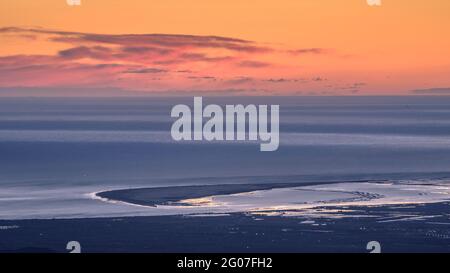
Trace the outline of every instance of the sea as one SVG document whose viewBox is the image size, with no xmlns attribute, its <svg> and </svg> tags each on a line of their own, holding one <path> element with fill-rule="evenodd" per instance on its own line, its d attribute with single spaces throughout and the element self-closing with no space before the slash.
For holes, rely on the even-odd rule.
<svg viewBox="0 0 450 273">
<path fill-rule="evenodd" d="M 169 130 L 175 120 L 169 114 L 175 104 L 193 105 L 193 97 L 67 98 L 0 98 L 0 220 L 13 219 L 41 219 L 163 215 L 180 213 L 175 209 L 150 210 L 139 206 L 102 201 L 94 197 L 97 192 L 121 189 L 199 185 L 267 183 L 291 183 L 388 180 L 392 181 L 405 180 L 431 181 L 450 177 L 450 97 L 427 96 L 354 96 L 342 97 L 203 97 L 203 104 L 233 104 L 280 105 L 280 147 L 274 152 L 261 152 L 257 142 L 242 142 L 173 141 Z"/>
</svg>

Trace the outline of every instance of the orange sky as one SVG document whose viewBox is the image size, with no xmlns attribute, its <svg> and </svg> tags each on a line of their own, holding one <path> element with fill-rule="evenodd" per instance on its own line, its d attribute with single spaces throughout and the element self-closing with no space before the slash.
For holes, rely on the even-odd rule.
<svg viewBox="0 0 450 273">
<path fill-rule="evenodd" d="M 185 0 L 81 0 L 81 6 L 68 6 L 65 0 L 1 0 L 0 6 L 0 87 L 3 93 L 11 95 L 18 88 L 35 89 L 39 88 L 116 89 L 127 91 L 168 93 L 199 92 L 224 94 L 341 95 L 408 94 L 413 90 L 421 89 L 415 93 L 425 93 L 437 90 L 450 94 L 450 0 L 382 0 L 382 6 L 369 6 L 365 0 Z"/>
</svg>

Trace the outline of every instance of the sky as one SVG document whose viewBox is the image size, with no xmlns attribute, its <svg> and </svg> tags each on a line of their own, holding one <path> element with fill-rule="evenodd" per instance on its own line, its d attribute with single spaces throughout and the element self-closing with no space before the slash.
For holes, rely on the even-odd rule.
<svg viewBox="0 0 450 273">
<path fill-rule="evenodd" d="M 217 95 L 450 95 L 450 0 L 382 0 L 381 5 L 369 6 L 366 0 L 132 0 L 81 0 L 81 5 L 68 5 L 66 0 L 1 0 L 0 5 L 0 96 L 16 96 L 27 95 L 94 96 L 198 94 Z"/>
</svg>

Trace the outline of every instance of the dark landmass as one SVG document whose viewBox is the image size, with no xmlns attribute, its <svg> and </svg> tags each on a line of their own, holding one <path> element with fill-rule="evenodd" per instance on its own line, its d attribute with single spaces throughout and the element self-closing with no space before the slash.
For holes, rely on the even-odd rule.
<svg viewBox="0 0 450 273">
<path fill-rule="evenodd" d="M 97 196 L 111 200 L 121 201 L 134 204 L 149 206 L 166 205 L 186 199 L 199 198 L 216 195 L 224 195 L 249 192 L 260 190 L 268 190 L 276 188 L 285 188 L 303 186 L 308 186 L 320 184 L 347 183 L 375 182 L 376 181 L 364 180 L 359 180 L 357 181 L 347 181 L 323 182 L 281 183 L 253 184 L 232 184 L 210 185 L 179 186 L 165 187 L 143 188 L 116 190 L 101 192 L 96 194 Z M 182 203 L 177 204 L 182 206 Z"/>
<path fill-rule="evenodd" d="M 235 213 L 228 216 L 202 217 L 169 216 L 108 218 L 46 220 L 0 220 L 0 226 L 19 226 L 13 229 L 0 229 L 0 252 L 68 252 L 65 247 L 69 241 L 80 241 L 82 252 L 138 252 L 161 253 L 203 253 L 207 252 L 220 253 L 228 252 L 245 253 L 348 252 L 369 252 L 366 248 L 368 241 L 378 241 L 381 245 L 381 252 L 450 252 L 450 220 L 444 212 L 450 211 L 450 203 L 435 203 L 437 204 L 367 207 L 350 207 L 354 212 L 346 212 L 347 218 L 320 218 L 312 219 L 307 217 L 257 216 L 240 213 Z M 314 221 L 314 224 L 306 224 L 305 220 Z M 394 221 L 383 221 L 387 219 Z"/>
</svg>

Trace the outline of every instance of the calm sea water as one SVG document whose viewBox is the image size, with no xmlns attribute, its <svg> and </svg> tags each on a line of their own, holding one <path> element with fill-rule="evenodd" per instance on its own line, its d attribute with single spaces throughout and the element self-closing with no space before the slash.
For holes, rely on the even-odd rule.
<svg viewBox="0 0 450 273">
<path fill-rule="evenodd" d="M 448 177 L 450 162 L 450 97 L 278 97 L 272 98 L 243 97 L 237 98 L 204 98 L 204 103 L 231 104 L 280 104 L 280 146 L 277 152 L 260 152 L 258 143 L 173 143 L 169 132 L 173 121 L 170 117 L 171 106 L 179 103 L 192 104 L 194 98 L 0 98 L 0 219 L 105 216 L 139 213 L 122 207 L 111 207 L 89 199 L 86 194 L 107 189 L 197 184 L 258 183 L 373 179 L 428 178 Z"/>
</svg>

